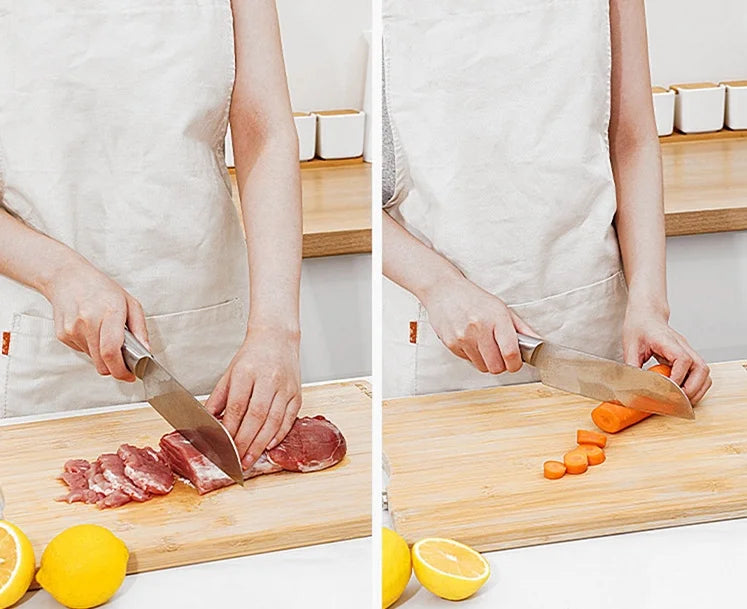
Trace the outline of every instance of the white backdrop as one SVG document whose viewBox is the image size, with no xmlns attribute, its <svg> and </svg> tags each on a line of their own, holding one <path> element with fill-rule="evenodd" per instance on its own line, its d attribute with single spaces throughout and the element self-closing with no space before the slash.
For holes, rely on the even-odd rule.
<svg viewBox="0 0 747 609">
<path fill-rule="evenodd" d="M 362 108 L 364 95 L 368 46 L 363 32 L 371 29 L 371 0 L 277 0 L 283 46 L 292 104 L 294 111 L 308 111 L 341 108 Z"/>
<path fill-rule="evenodd" d="M 665 86 L 685 82 L 712 81 L 747 79 L 747 0 L 646 0 L 647 21 L 649 38 L 649 51 L 653 84 Z"/>
</svg>

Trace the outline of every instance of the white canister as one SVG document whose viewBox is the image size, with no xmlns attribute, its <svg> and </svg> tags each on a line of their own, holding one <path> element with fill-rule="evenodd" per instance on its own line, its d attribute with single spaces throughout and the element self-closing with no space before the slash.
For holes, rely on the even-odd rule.
<svg viewBox="0 0 747 609">
<path fill-rule="evenodd" d="M 714 83 L 704 82 L 700 83 L 681 84 L 669 86 L 676 92 L 675 101 L 675 127 L 684 133 L 694 133 L 720 131 L 724 124 L 725 87 Z"/>
<path fill-rule="evenodd" d="M 299 143 L 299 161 L 306 161 L 311 160 L 315 154 L 316 141 L 317 133 L 316 116 L 310 113 L 294 112 L 293 115 Z"/>
<path fill-rule="evenodd" d="M 729 81 L 720 83 L 726 87 L 725 118 L 725 125 L 729 128 L 735 130 L 740 130 L 747 129 L 747 80 Z"/>
<path fill-rule="evenodd" d="M 335 159 L 359 157 L 363 152 L 365 124 L 365 113 L 358 110 L 329 110 L 316 112 L 317 118 L 317 135 L 316 152 L 319 157 L 325 159 Z"/>
<path fill-rule="evenodd" d="M 674 117 L 675 95 L 674 91 L 658 86 L 652 88 L 653 103 L 657 132 L 659 136 L 664 136 L 672 134 L 674 127 Z"/>
</svg>

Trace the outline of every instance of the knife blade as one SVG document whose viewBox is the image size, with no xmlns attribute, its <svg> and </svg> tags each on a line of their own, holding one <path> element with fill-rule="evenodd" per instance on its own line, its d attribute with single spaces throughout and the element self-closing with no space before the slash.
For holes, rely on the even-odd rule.
<svg viewBox="0 0 747 609">
<path fill-rule="evenodd" d="M 125 362 L 133 373 L 143 381 L 147 400 L 155 410 L 199 451 L 234 481 L 243 486 L 244 482 L 243 473 L 238 452 L 232 437 L 222 424 L 206 410 L 202 404 L 176 380 L 134 336 L 126 328 L 123 349 Z"/>
<path fill-rule="evenodd" d="M 519 344 L 523 361 L 537 368 L 542 383 L 562 390 L 607 402 L 615 402 L 637 410 L 687 419 L 695 419 L 690 401 L 678 385 L 665 376 L 542 340 L 519 334 Z"/>
</svg>

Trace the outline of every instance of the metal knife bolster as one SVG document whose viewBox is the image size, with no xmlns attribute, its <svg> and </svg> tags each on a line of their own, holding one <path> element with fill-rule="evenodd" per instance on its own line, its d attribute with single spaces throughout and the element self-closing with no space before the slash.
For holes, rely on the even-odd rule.
<svg viewBox="0 0 747 609">
<path fill-rule="evenodd" d="M 543 340 L 518 333 L 517 336 L 522 359 L 525 363 L 532 364 L 532 359 L 537 348 L 543 344 Z"/>
<path fill-rule="evenodd" d="M 125 333 L 123 348 L 123 354 L 125 362 L 128 368 L 135 374 L 137 378 L 142 379 L 146 370 L 148 361 L 152 357 L 150 353 L 127 329 Z"/>
</svg>

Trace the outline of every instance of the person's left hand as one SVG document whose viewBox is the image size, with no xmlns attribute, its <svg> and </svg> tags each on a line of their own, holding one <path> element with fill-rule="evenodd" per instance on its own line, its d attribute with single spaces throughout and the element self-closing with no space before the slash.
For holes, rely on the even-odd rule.
<svg viewBox="0 0 747 609">
<path fill-rule="evenodd" d="M 284 329 L 264 327 L 249 327 L 245 341 L 216 386 L 205 405 L 209 412 L 216 416 L 223 414 L 222 422 L 235 440 L 244 470 L 250 468 L 266 448 L 272 448 L 281 442 L 292 426 L 301 406 L 301 392 L 299 354 L 299 334 Z"/>
<path fill-rule="evenodd" d="M 629 304 L 626 313 L 623 330 L 623 346 L 625 363 L 640 367 L 653 356 L 661 363 L 669 365 L 672 369 L 670 378 L 681 386 L 693 405 L 701 400 L 712 384 L 709 368 L 703 359 L 694 351 L 685 338 L 670 327 L 667 316 L 655 311 Z"/>
</svg>

